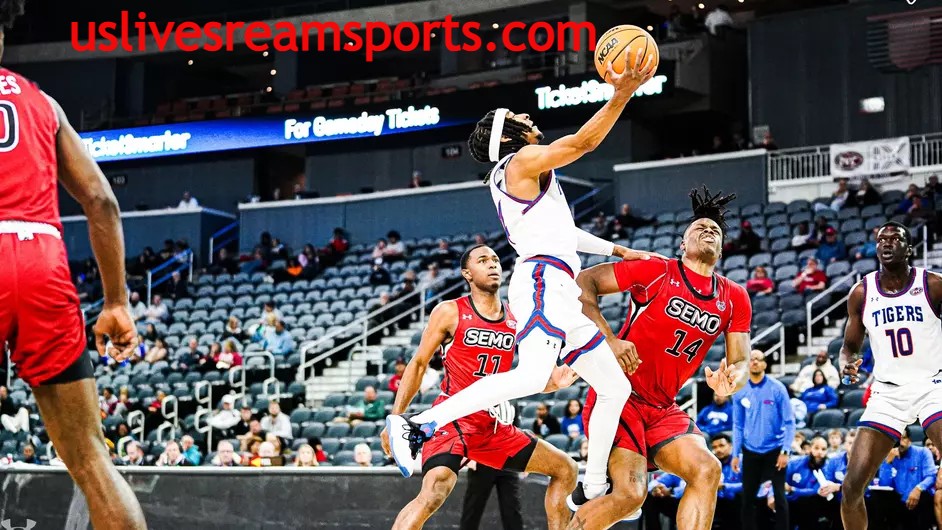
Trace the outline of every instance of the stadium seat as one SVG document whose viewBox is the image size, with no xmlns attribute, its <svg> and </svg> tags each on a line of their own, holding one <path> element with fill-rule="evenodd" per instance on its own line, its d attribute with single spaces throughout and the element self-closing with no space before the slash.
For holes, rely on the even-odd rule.
<svg viewBox="0 0 942 530">
<path fill-rule="evenodd" d="M 325 437 L 332 438 L 342 438 L 348 436 L 350 431 L 350 425 L 345 423 L 332 423 L 327 426 Z"/>
<path fill-rule="evenodd" d="M 735 269 L 726 273 L 726 277 L 730 280 L 736 283 L 741 284 L 745 284 L 748 279 L 750 275 L 748 270 L 744 269 Z"/>
<path fill-rule="evenodd" d="M 847 220 L 854 219 L 858 219 L 862 216 L 858 207 L 843 207 L 841 210 L 837 212 L 837 219 L 842 221 Z"/>
<path fill-rule="evenodd" d="M 792 280 L 797 276 L 798 272 L 798 267 L 794 265 L 784 265 L 777 268 L 774 274 L 773 279 L 777 282 L 781 281 Z"/>
<path fill-rule="evenodd" d="M 802 309 L 800 310 L 792 310 L 786 311 L 782 314 L 781 319 L 782 322 L 785 327 L 794 328 L 802 328 L 806 326 L 806 311 Z"/>
<path fill-rule="evenodd" d="M 810 202 L 806 200 L 796 200 L 789 203 L 786 208 L 787 213 L 792 214 L 792 213 L 805 212 L 809 211 L 811 207 Z"/>
<path fill-rule="evenodd" d="M 852 267 L 853 271 L 863 275 L 868 273 L 877 270 L 877 262 L 873 259 L 865 258 L 858 261 L 854 263 Z"/>
<path fill-rule="evenodd" d="M 752 327 L 753 331 L 760 331 L 773 326 L 779 321 L 779 315 L 777 311 L 769 311 L 765 312 L 757 313 L 753 316 Z"/>
<path fill-rule="evenodd" d="M 335 466 L 352 466 L 356 465 L 354 457 L 354 451 L 350 450 L 343 450 L 336 453 L 333 458 L 333 462 Z"/>
<path fill-rule="evenodd" d="M 344 394 L 338 394 L 331 394 L 327 395 L 323 403 L 323 407 L 339 407 L 345 405 L 348 397 Z"/>
<path fill-rule="evenodd" d="M 376 435 L 376 425 L 372 423 L 365 422 L 357 425 L 352 431 L 351 436 L 359 438 L 367 438 Z"/>
<path fill-rule="evenodd" d="M 830 409 L 825 409 L 816 412 L 812 420 L 812 428 L 817 429 L 836 428 L 843 427 L 845 422 L 845 415 L 842 410 Z"/>
<path fill-rule="evenodd" d="M 811 224 L 813 220 L 813 215 L 809 212 L 797 212 L 789 215 L 789 223 L 793 228 L 803 222 Z"/>
<path fill-rule="evenodd" d="M 297 408 L 291 412 L 290 417 L 290 421 L 293 423 L 302 424 L 310 421 L 310 419 L 312 412 L 310 409 L 302 408 Z"/>
<path fill-rule="evenodd" d="M 564 434 L 551 434 L 545 438 L 545 441 L 563 452 L 568 452 L 570 444 L 570 439 L 568 435 Z"/>
<path fill-rule="evenodd" d="M 843 396 L 841 400 L 840 407 L 847 409 L 855 409 L 863 407 L 863 398 L 866 390 L 856 389 L 847 391 Z"/>
<path fill-rule="evenodd" d="M 868 238 L 867 233 L 861 230 L 856 232 L 848 233 L 844 238 L 845 246 L 850 247 L 861 245 L 867 242 Z"/>
<path fill-rule="evenodd" d="M 769 239 L 786 239 L 790 237 L 791 231 L 789 226 L 785 225 L 777 225 L 769 229 L 768 236 Z M 778 217 L 783 217 L 781 216 L 775 216 Z"/>
<path fill-rule="evenodd" d="M 567 402 L 572 399 L 580 399 L 581 389 L 575 386 L 571 386 L 566 388 L 560 389 L 556 391 L 554 396 L 557 401 L 563 401 Z"/>
<path fill-rule="evenodd" d="M 362 392 L 366 387 L 371 386 L 375 389 L 378 389 L 379 384 L 376 378 L 371 376 L 367 376 L 361 378 L 356 382 L 355 391 Z"/>
<path fill-rule="evenodd" d="M 723 260 L 722 266 L 723 270 L 731 270 L 739 268 L 746 268 L 747 260 L 745 256 L 739 255 L 731 256 Z"/>
<path fill-rule="evenodd" d="M 778 311 L 779 305 L 778 295 L 772 294 L 771 295 L 761 296 L 755 298 L 752 303 L 753 311 L 757 313 L 768 311 Z"/>
<path fill-rule="evenodd" d="M 828 278 L 833 280 L 850 273 L 851 267 L 849 263 L 845 261 L 838 261 L 828 265 L 825 272 Z"/>
<path fill-rule="evenodd" d="M 767 253 L 759 253 L 752 256 L 749 260 L 748 264 L 748 268 L 751 270 L 759 266 L 770 266 L 772 262 L 771 254 Z"/>
<path fill-rule="evenodd" d="M 752 203 L 743 206 L 740 212 L 741 217 L 748 217 L 764 213 L 762 204 L 758 203 Z"/>
</svg>

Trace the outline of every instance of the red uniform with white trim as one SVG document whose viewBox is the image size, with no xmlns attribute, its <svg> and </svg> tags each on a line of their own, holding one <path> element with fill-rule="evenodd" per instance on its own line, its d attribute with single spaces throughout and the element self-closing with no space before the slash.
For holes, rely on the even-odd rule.
<svg viewBox="0 0 942 530">
<path fill-rule="evenodd" d="M 485 376 L 509 371 L 513 363 L 516 344 L 515 337 L 516 322 L 508 307 L 504 304 L 504 317 L 498 321 L 487 320 L 476 311 L 470 296 L 455 300 L 458 310 L 458 320 L 452 341 L 444 347 L 443 362 L 445 375 L 441 384 L 441 394 L 435 401 L 436 405 Z M 503 468 L 508 460 L 532 442 L 531 436 L 514 426 L 497 424 L 495 419 L 486 410 L 477 412 L 446 425 L 441 426 L 432 438 L 424 444 L 422 451 L 423 467 L 431 457 L 444 454 L 457 455 L 497 469 Z"/>
<path fill-rule="evenodd" d="M 84 324 L 76 291 L 71 279 L 58 209 L 57 133 L 59 126 L 58 116 L 50 100 L 34 83 L 9 70 L 0 67 L 0 258 L 0 344 L 7 341 L 19 376 L 33 387 L 57 375 L 78 359 L 85 349 Z"/>
<path fill-rule="evenodd" d="M 751 325 L 751 303 L 743 287 L 719 275 L 704 277 L 684 267 L 680 260 L 653 259 L 645 261 L 623 261 L 613 264 L 619 288 L 629 296 L 629 309 L 625 324 L 617 336 L 635 344 L 641 363 L 635 373 L 629 376 L 633 391 L 622 412 L 615 445 L 645 455 L 651 463 L 657 450 L 681 435 L 700 432 L 691 418 L 676 405 L 675 399 L 683 384 L 696 373 L 710 348 L 721 334 L 733 332 L 749 333 Z M 596 394 L 590 390 L 584 412 L 585 422 L 590 417 Z"/>
</svg>

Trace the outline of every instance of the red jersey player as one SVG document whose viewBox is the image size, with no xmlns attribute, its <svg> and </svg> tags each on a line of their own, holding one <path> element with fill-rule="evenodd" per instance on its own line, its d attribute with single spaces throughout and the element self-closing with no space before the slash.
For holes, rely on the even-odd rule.
<svg viewBox="0 0 942 530">
<path fill-rule="evenodd" d="M 577 280 L 583 290 L 584 311 L 599 327 L 615 351 L 629 351 L 638 360 L 629 370 L 633 391 L 623 410 L 609 469 L 613 482 L 612 494 L 583 503 L 572 523 L 578 528 L 606 528 L 640 508 L 647 494 L 646 472 L 650 463 L 688 482 L 677 513 L 677 526 L 686 530 L 710 530 L 721 476 L 721 466 L 706 445 L 693 420 L 675 404 L 675 398 L 684 383 L 697 372 L 708 350 L 722 333 L 726 335 L 726 357 L 716 372 L 706 367 L 707 384 L 719 395 L 729 395 L 742 388 L 746 380 L 745 364 L 750 350 L 751 304 L 744 288 L 713 272 L 722 248 L 725 205 L 735 196 L 713 196 L 704 188 L 702 197 L 697 190 L 691 192 L 695 220 L 684 230 L 681 259 L 606 263 L 583 271 Z M 616 336 L 599 310 L 598 295 L 628 291 L 629 312 L 622 331 Z M 591 417 L 595 396 L 590 390 L 584 412 L 585 418 Z"/>
<path fill-rule="evenodd" d="M 567 495 L 576 486 L 577 466 L 571 458 L 545 441 L 536 439 L 513 425 L 513 406 L 506 402 L 489 410 L 479 411 L 446 425 L 424 444 L 422 451 L 424 477 L 421 493 L 400 512 L 393 526 L 393 530 L 420 529 L 442 504 L 455 486 L 458 470 L 470 460 L 493 468 L 542 474 L 551 477 L 546 496 L 548 526 L 552 530 L 565 528 L 571 516 L 565 501 Z M 487 245 L 476 245 L 467 250 L 461 258 L 461 273 L 470 286 L 471 295 L 439 304 L 433 311 L 417 351 L 401 379 L 392 414 L 403 414 L 417 392 L 428 364 L 436 352 L 443 351 L 444 377 L 436 404 L 485 376 L 510 370 L 514 359 L 516 322 L 497 294 L 501 283 L 501 267 L 499 257 Z M 567 386 L 575 380 L 574 372 L 565 367 L 556 369 L 545 391 Z M 384 450 L 389 454 L 388 425 L 382 434 Z"/>
<path fill-rule="evenodd" d="M 98 352 L 124 361 L 134 350 L 137 335 L 131 318 L 125 284 L 124 245 L 117 202 L 105 178 L 57 104 L 26 78 L 0 67 L 0 265 L 0 344 L 7 342 L 19 376 L 31 386 L 52 444 L 85 495 L 95 529 L 144 529 L 147 525 L 134 493 L 113 466 L 102 434 L 96 385 L 90 358 L 86 353 L 84 323 L 76 290 L 71 280 L 58 210 L 57 179 L 83 207 L 88 222 L 92 246 L 100 267 L 106 298 L 95 329 Z M 23 11 L 24 0 L 1 0 L 0 5 L 0 55 L 5 31 Z M 112 341 L 106 352 L 106 335 Z"/>
</svg>

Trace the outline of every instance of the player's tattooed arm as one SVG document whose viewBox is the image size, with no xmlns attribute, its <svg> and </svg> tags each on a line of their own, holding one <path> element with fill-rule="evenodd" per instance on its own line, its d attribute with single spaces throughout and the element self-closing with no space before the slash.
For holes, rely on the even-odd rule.
<svg viewBox="0 0 942 530">
<path fill-rule="evenodd" d="M 419 345 L 415 354 L 408 364 L 403 374 L 392 410 L 392 414 L 402 414 L 407 410 L 412 400 L 419 390 L 421 382 L 431 360 L 436 352 L 453 338 L 458 318 L 458 310 L 454 301 L 448 301 L 440 304 L 430 313 L 428 325 L 424 331 Z"/>
<path fill-rule="evenodd" d="M 864 339 L 865 330 L 862 318 L 862 311 L 864 304 L 864 287 L 862 283 L 858 283 L 853 288 L 849 296 L 847 306 L 848 318 L 845 327 L 843 345 L 841 349 L 840 361 L 842 377 L 845 384 L 858 382 L 857 372 L 862 360 L 857 358 Z"/>
</svg>

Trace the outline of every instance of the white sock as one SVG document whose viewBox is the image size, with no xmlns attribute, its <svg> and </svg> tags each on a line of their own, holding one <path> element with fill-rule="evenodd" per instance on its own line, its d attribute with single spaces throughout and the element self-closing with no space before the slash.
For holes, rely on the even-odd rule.
<svg viewBox="0 0 942 530">
<path fill-rule="evenodd" d="M 591 386 L 597 394 L 597 399 L 587 426 L 588 442 L 588 453 L 583 486 L 586 497 L 590 499 L 606 492 L 608 462 L 622 411 L 631 391 L 631 385 L 606 342 L 601 342 L 595 349 L 580 356 L 572 365 L 573 370 Z"/>
<path fill-rule="evenodd" d="M 504 401 L 528 396 L 539 393 L 544 389 L 556 364 L 561 343 L 558 339 L 552 338 L 538 330 L 534 330 L 518 346 L 519 363 L 517 367 L 510 371 L 484 377 L 441 403 L 415 416 L 411 420 L 419 425 L 434 423 L 436 428 Z"/>
</svg>

